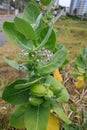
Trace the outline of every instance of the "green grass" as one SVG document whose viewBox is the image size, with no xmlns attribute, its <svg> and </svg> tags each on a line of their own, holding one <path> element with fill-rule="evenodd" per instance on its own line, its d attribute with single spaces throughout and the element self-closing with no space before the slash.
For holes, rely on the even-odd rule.
<svg viewBox="0 0 87 130">
<path fill-rule="evenodd" d="M 77 55 L 80 53 L 81 49 L 85 47 L 86 45 L 87 47 L 87 21 L 80 21 L 82 20 L 75 18 L 77 19 L 74 19 L 70 17 L 64 17 L 66 18 L 62 18 L 56 23 L 55 28 L 56 26 L 57 30 L 61 28 L 61 32 L 57 39 L 57 42 L 60 43 L 64 44 L 67 48 L 69 51 L 69 56 L 70 60 L 72 57 L 72 59 Z"/>
</svg>

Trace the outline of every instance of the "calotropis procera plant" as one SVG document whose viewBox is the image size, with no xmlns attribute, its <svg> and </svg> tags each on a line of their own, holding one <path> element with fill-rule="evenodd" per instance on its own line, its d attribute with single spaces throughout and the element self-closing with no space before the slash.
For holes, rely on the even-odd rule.
<svg viewBox="0 0 87 130">
<path fill-rule="evenodd" d="M 87 85 L 87 47 L 86 47 L 82 49 L 81 54 L 77 56 L 75 62 L 74 67 L 76 71 L 77 72 L 73 72 L 72 75 L 73 77 L 77 79 L 76 86 L 77 89 L 84 87 L 87 87 L 86 83 Z"/>
<path fill-rule="evenodd" d="M 21 52 L 20 60 L 23 61 L 23 65 L 19 65 L 16 61 L 8 60 L 5 56 L 4 58 L 5 60 L 8 64 L 16 69 L 25 71 L 27 74 L 29 76 L 22 79 L 19 79 L 15 81 L 6 87 L 3 92 L 2 97 L 4 100 L 11 104 L 16 105 L 15 111 L 12 114 L 10 120 L 10 125 L 16 128 L 25 128 L 28 130 L 47 130 L 48 122 L 51 110 L 54 110 L 57 116 L 65 122 L 65 123 L 70 124 L 70 121 L 63 111 L 61 107 L 61 103 L 67 102 L 69 98 L 69 95 L 65 87 L 65 86 L 52 76 L 52 74 L 56 69 L 61 67 L 64 63 L 66 61 L 67 55 L 68 54 L 66 48 L 62 46 L 58 46 L 56 43 L 56 36 L 55 32 L 53 28 L 53 25 L 60 16 L 62 14 L 60 14 L 56 17 L 51 20 L 49 24 L 45 23 L 43 16 L 38 6 L 34 3 L 29 3 L 29 4 L 25 9 L 23 13 L 23 17 L 22 18 L 16 17 L 14 18 L 14 22 L 4 22 L 3 27 L 4 32 L 5 32 L 10 39 L 11 40 L 24 50 L 24 51 Z M 24 54 L 25 55 L 27 56 L 23 58 Z"/>
</svg>

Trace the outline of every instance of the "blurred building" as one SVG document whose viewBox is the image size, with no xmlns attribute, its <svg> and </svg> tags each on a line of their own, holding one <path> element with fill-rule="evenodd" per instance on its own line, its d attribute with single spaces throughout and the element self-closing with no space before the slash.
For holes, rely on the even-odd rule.
<svg viewBox="0 0 87 130">
<path fill-rule="evenodd" d="M 80 16 L 78 17 L 85 16 L 86 16 L 87 12 L 87 0 L 71 0 L 70 10 L 70 14 L 73 15 Z"/>
<path fill-rule="evenodd" d="M 2 0 L 4 1 L 0 1 L 0 14 L 8 14 L 13 13 L 14 8 L 10 5 L 11 0 Z"/>
</svg>

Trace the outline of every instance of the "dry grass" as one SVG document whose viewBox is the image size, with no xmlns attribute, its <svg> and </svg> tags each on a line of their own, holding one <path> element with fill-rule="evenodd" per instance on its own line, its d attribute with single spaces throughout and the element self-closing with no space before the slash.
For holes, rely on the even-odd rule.
<svg viewBox="0 0 87 130">
<path fill-rule="evenodd" d="M 77 55 L 79 54 L 80 50 L 86 46 L 87 46 L 87 21 L 74 20 L 71 18 L 64 18 L 63 20 L 61 19 L 60 18 L 59 22 L 55 25 L 57 29 L 61 29 L 60 28 L 62 29 L 60 34 L 58 38 L 57 39 L 58 43 L 60 43 L 65 44 L 65 45 L 69 51 L 69 58 L 72 59 Z"/>
<path fill-rule="evenodd" d="M 71 73 L 73 72 L 73 62 L 71 62 L 71 63 L 67 68 L 62 71 L 63 79 L 63 83 L 66 87 L 70 95 L 70 98 L 68 103 L 64 104 L 63 105 L 63 109 L 64 109 L 66 114 L 68 115 L 69 119 L 71 119 L 72 123 L 75 126 L 83 125 L 85 122 L 85 115 L 87 111 L 87 88 L 76 89 L 75 85 L 76 81 L 76 80 L 71 77 Z"/>
</svg>

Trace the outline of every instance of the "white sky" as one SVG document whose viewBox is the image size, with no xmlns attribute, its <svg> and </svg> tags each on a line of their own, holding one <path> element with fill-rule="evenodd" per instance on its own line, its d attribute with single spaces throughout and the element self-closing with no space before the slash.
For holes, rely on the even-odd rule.
<svg viewBox="0 0 87 130">
<path fill-rule="evenodd" d="M 71 0 L 59 0 L 59 4 L 63 6 L 69 7 L 70 5 Z"/>
</svg>

